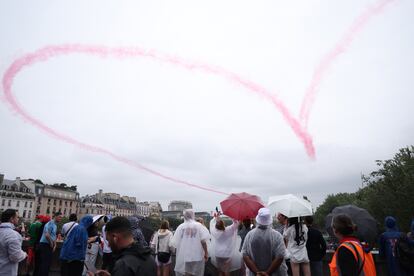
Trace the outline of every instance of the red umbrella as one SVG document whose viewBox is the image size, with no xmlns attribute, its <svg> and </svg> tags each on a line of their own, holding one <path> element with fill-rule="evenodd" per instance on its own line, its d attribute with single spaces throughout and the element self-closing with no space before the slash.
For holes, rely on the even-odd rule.
<svg viewBox="0 0 414 276">
<path fill-rule="evenodd" d="M 264 205 L 259 197 L 255 195 L 249 194 L 244 192 L 242 193 L 233 193 L 223 201 L 220 203 L 223 214 L 224 214 L 232 218 L 237 220 L 241 220 L 250 218 L 254 218 L 257 214 L 260 208 L 264 207 Z"/>
</svg>

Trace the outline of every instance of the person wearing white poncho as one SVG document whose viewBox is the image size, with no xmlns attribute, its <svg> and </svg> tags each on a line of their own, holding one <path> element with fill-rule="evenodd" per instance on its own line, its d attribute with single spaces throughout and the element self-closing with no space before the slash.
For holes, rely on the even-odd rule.
<svg viewBox="0 0 414 276">
<path fill-rule="evenodd" d="M 194 212 L 191 208 L 183 211 L 184 219 L 184 223 L 179 225 L 175 232 L 172 240 L 172 244 L 176 249 L 176 262 L 174 270 L 175 270 L 177 276 L 186 275 L 202 276 L 204 273 L 205 263 L 208 259 L 207 242 L 210 238 L 210 235 L 206 227 L 194 220 Z"/>
<path fill-rule="evenodd" d="M 230 272 L 237 270 L 241 268 L 241 264 L 242 256 L 238 250 L 240 246 L 240 239 L 238 240 L 237 232 L 238 230 L 239 222 L 234 219 L 232 225 L 225 227 L 224 222 L 220 217 L 215 218 L 210 221 L 210 230 L 212 238 L 212 241 L 210 253 L 212 258 L 212 263 L 216 266 L 219 271 L 219 275 L 230 275 Z"/>
<path fill-rule="evenodd" d="M 256 217 L 257 227 L 251 231 L 246 235 L 242 249 L 243 258 L 249 270 L 247 275 L 252 276 L 258 275 L 287 276 L 287 267 L 284 261 L 286 250 L 282 235 L 278 232 L 271 228 L 272 220 L 269 209 L 265 208 L 261 208 Z"/>
</svg>

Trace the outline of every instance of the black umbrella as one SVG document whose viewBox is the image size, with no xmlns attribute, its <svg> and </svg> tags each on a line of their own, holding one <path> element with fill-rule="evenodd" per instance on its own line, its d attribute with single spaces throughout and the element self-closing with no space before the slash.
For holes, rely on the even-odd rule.
<svg viewBox="0 0 414 276">
<path fill-rule="evenodd" d="M 376 220 L 369 214 L 367 210 L 358 207 L 353 205 L 345 205 L 343 206 L 339 206 L 333 209 L 331 213 L 326 216 L 325 223 L 325 227 L 328 232 L 332 237 L 334 234 L 331 226 L 333 217 L 340 214 L 345 214 L 349 216 L 357 227 L 356 235 L 359 240 L 367 242 L 371 247 L 376 240 L 378 233 L 378 224 Z"/>
</svg>

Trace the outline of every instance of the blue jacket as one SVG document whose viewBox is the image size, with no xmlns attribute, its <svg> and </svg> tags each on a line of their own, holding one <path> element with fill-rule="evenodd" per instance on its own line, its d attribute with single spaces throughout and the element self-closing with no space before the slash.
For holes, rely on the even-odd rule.
<svg viewBox="0 0 414 276">
<path fill-rule="evenodd" d="M 93 223 L 93 219 L 91 215 L 87 215 L 82 218 L 79 224 L 73 228 L 68 236 L 64 242 L 61 249 L 60 256 L 60 260 L 81 260 L 81 261 L 85 260 L 86 251 L 88 238 L 87 228 Z"/>
<path fill-rule="evenodd" d="M 380 248 L 379 252 L 381 256 L 385 257 L 387 261 L 388 275 L 398 276 L 403 275 L 396 254 L 396 245 L 398 240 L 402 234 L 398 229 L 395 218 L 388 215 L 385 219 L 386 232 L 382 233 L 380 237 Z"/>
</svg>

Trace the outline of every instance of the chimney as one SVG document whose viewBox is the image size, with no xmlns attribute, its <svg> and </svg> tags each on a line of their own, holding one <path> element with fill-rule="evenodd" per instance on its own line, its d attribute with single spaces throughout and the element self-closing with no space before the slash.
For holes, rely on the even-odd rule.
<svg viewBox="0 0 414 276">
<path fill-rule="evenodd" d="M 0 174 L 0 185 L 2 185 L 4 178 L 4 174 Z"/>
<path fill-rule="evenodd" d="M 17 185 L 20 185 L 20 177 L 16 177 L 16 180 L 15 181 Z"/>
<path fill-rule="evenodd" d="M 104 190 L 100 189 L 99 190 L 98 198 L 101 199 L 102 199 L 102 195 L 103 191 Z"/>
</svg>

